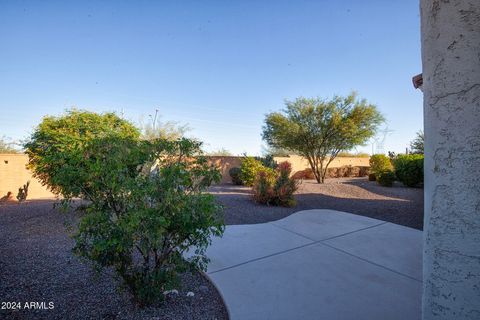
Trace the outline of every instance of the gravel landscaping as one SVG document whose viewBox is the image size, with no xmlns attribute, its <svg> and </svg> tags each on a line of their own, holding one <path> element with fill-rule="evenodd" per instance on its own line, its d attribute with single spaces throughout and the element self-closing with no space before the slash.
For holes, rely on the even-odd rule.
<svg viewBox="0 0 480 320">
<path fill-rule="evenodd" d="M 423 188 L 408 188 L 396 182 L 393 187 L 383 187 L 374 182 L 369 181 L 365 178 L 337 178 L 326 180 L 325 185 L 318 184 L 313 180 L 303 180 L 296 194 L 297 205 L 292 208 L 270 207 L 253 203 L 250 188 L 232 185 L 221 185 L 213 186 L 210 191 L 225 205 L 225 224 L 244 224 L 261 223 L 280 219 L 300 210 L 313 209 L 333 209 L 378 219 L 422 230 L 423 226 Z"/>
<path fill-rule="evenodd" d="M 97 274 L 87 265 L 79 261 L 71 252 L 73 240 L 68 237 L 64 224 L 65 217 L 59 211 L 52 208 L 53 201 L 32 201 L 22 204 L 10 204 L 0 205 L 0 302 L 21 302 L 22 311 L 0 310 L 0 319 L 212 319 L 228 319 L 227 313 L 220 296 L 215 288 L 201 273 L 185 274 L 182 278 L 183 285 L 177 294 L 171 294 L 163 305 L 142 309 L 137 308 L 130 300 L 128 294 L 117 291 L 117 283 L 110 273 Z M 46 307 L 52 301 L 55 308 L 48 310 L 32 310 L 24 309 L 25 302 L 45 302 Z M 187 292 L 194 292 L 194 297 L 187 296 Z"/>
</svg>

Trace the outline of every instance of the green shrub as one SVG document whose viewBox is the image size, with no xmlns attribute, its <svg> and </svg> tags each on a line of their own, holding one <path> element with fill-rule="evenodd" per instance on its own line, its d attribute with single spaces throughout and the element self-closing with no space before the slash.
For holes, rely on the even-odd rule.
<svg viewBox="0 0 480 320">
<path fill-rule="evenodd" d="M 410 154 L 408 155 L 398 155 L 394 161 L 395 173 L 398 179 L 405 185 L 411 187 L 415 187 L 424 182 L 424 172 L 423 168 L 424 162 L 424 156 L 420 154 Z"/>
<path fill-rule="evenodd" d="M 221 174 L 215 167 L 210 166 L 205 158 L 199 155 L 201 143 L 186 139 L 171 141 L 160 139 L 140 142 L 137 135 L 112 134 L 105 126 L 93 131 L 99 124 L 83 125 L 80 120 L 74 123 L 73 129 L 67 124 L 65 129 L 57 120 L 49 118 L 37 128 L 29 144 L 32 170 L 63 195 L 67 201 L 76 196 L 89 201 L 74 236 L 75 242 L 74 253 L 93 262 L 99 268 L 113 269 L 120 278 L 122 286 L 128 290 L 140 305 L 150 304 L 162 299 L 164 291 L 179 287 L 178 273 L 196 268 L 205 270 L 207 261 L 205 251 L 212 235 L 221 235 L 224 229 L 220 206 L 212 195 L 206 192 L 211 183 L 220 180 Z M 64 132 L 72 131 L 74 136 L 63 139 L 51 131 L 55 127 Z M 195 250 L 185 259 L 185 253 L 193 246 Z M 87 119 L 94 118 L 103 121 L 102 117 L 88 115 Z M 79 126 L 88 129 L 86 133 L 78 130 Z M 62 160 L 65 168 L 55 167 Z M 73 141 L 75 146 L 68 145 Z"/>
<path fill-rule="evenodd" d="M 373 173 L 378 174 L 385 171 L 394 169 L 393 168 L 390 159 L 386 156 L 382 154 L 376 154 L 371 156 L 369 161 L 370 165 L 370 172 Z"/>
<path fill-rule="evenodd" d="M 34 176 L 55 193 L 65 195 L 69 197 L 85 197 L 92 191 L 80 187 L 89 187 L 84 175 L 82 166 L 84 155 L 83 150 L 88 143 L 98 138 L 111 137 L 138 139 L 140 134 L 137 128 L 127 121 L 120 118 L 113 113 L 96 114 L 92 112 L 75 110 L 70 110 L 60 117 L 46 116 L 37 127 L 25 145 L 26 153 L 29 157 L 28 168 L 32 170 Z"/>
<path fill-rule="evenodd" d="M 261 162 L 263 166 L 268 167 L 266 168 L 276 169 L 278 165 L 276 161 L 274 160 L 274 156 L 272 155 L 267 155 L 264 157 L 255 157 L 255 159 L 260 161 Z"/>
<path fill-rule="evenodd" d="M 376 179 L 376 174 L 374 173 L 370 173 L 368 176 L 368 180 L 371 181 L 376 181 L 377 177 Z"/>
<path fill-rule="evenodd" d="M 240 177 L 244 185 L 249 186 L 253 186 L 253 185 L 258 173 L 259 172 L 265 168 L 260 161 L 254 158 L 255 157 L 249 157 L 247 156 L 242 159 L 241 169 L 241 173 Z"/>
<path fill-rule="evenodd" d="M 283 162 L 278 165 L 276 172 L 269 168 L 259 171 L 253 187 L 254 198 L 256 202 L 263 204 L 290 207 L 294 206 L 296 203 L 294 196 L 294 192 L 298 189 L 298 181 L 290 177 L 292 168 L 290 162 Z"/>
<path fill-rule="evenodd" d="M 395 175 L 393 171 L 389 170 L 388 170 L 378 174 L 377 178 L 377 182 L 381 185 L 387 187 L 392 187 L 395 180 Z"/>
<path fill-rule="evenodd" d="M 237 167 L 233 167 L 229 169 L 229 174 L 231 178 L 233 184 L 238 185 L 242 185 L 243 183 L 241 177 L 241 168 Z"/>
</svg>

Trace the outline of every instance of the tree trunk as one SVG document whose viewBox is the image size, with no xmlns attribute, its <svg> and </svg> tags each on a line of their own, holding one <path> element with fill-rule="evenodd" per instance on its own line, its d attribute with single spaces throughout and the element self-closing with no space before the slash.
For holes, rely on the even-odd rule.
<svg viewBox="0 0 480 320">
<path fill-rule="evenodd" d="M 480 177 L 479 173 L 480 163 L 480 0 L 452 0 L 448 1 L 428 0 L 421 0 L 421 15 L 425 140 L 425 201 L 423 289 L 423 320 L 444 319 L 480 319 Z"/>
</svg>

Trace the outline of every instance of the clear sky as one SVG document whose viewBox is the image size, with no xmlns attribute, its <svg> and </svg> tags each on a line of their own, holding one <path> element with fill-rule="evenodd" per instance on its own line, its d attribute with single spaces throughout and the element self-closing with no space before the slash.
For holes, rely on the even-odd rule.
<svg viewBox="0 0 480 320">
<path fill-rule="evenodd" d="M 299 97 L 330 97 L 335 94 L 346 95 L 352 90 L 376 105 L 386 117 L 391 132 L 385 140 L 385 149 L 400 152 L 423 126 L 422 93 L 412 87 L 411 76 L 421 72 L 418 0 L 310 1 L 129 1 L 0 1 L 0 135 L 15 139 L 24 139 L 45 114 L 57 115 L 70 106 L 93 111 L 123 111 L 125 117 L 135 122 L 145 119 L 158 108 L 163 120 L 172 120 L 190 124 L 190 134 L 204 141 L 208 150 L 225 148 L 235 154 L 261 154 L 261 129 L 265 114 L 283 108 L 284 100 Z M 371 152 L 372 145 L 357 150 Z"/>
</svg>

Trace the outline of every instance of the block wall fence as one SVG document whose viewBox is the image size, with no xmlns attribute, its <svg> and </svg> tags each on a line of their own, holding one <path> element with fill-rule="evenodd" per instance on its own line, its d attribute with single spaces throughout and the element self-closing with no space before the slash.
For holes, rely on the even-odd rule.
<svg viewBox="0 0 480 320">
<path fill-rule="evenodd" d="M 19 188 L 28 181 L 30 181 L 28 199 L 45 199 L 54 197 L 56 196 L 52 193 L 36 179 L 32 177 L 31 172 L 25 168 L 28 161 L 28 156 L 24 154 L 0 154 L 0 197 L 5 196 L 10 190 L 15 197 Z M 210 163 L 216 165 L 222 173 L 222 178 L 221 183 L 226 184 L 231 183 L 231 179 L 228 173 L 229 169 L 233 167 L 240 167 L 242 157 L 232 156 L 210 156 L 208 158 Z M 345 157 L 339 157 L 332 161 L 329 167 L 356 166 L 369 166 L 369 158 Z M 274 157 L 277 162 L 287 161 L 291 163 L 293 173 L 304 170 L 309 167 L 308 162 L 300 156 L 292 156 L 288 157 Z"/>
</svg>

